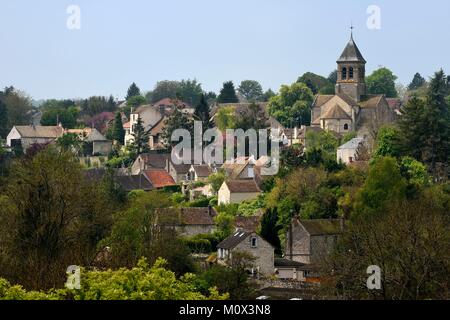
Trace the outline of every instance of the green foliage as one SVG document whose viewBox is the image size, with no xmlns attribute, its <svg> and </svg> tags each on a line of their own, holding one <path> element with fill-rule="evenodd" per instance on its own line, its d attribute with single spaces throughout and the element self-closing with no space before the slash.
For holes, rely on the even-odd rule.
<svg viewBox="0 0 450 320">
<path fill-rule="evenodd" d="M 6 104 L 3 102 L 2 95 L 3 95 L 1 91 L 0 92 L 0 138 L 6 138 L 9 132 L 8 121 L 8 112 Z"/>
<path fill-rule="evenodd" d="M 225 130 L 229 129 L 233 129 L 237 128 L 236 125 L 237 120 L 235 114 L 235 107 L 229 106 L 225 107 L 222 107 L 217 111 L 215 119 L 216 124 L 220 131 L 225 132 Z"/>
<path fill-rule="evenodd" d="M 202 126 L 203 132 L 210 128 L 211 127 L 209 111 L 209 106 L 205 95 L 201 93 L 200 100 L 196 105 L 194 115 L 194 117 L 196 121 L 200 121 L 202 122 Z"/>
<path fill-rule="evenodd" d="M 278 223 L 279 219 L 278 218 L 278 214 L 277 209 L 272 209 L 266 211 L 263 215 L 261 221 L 261 226 L 259 232 L 260 236 L 263 238 L 275 247 L 275 253 L 281 253 L 281 245 L 278 233 L 281 231 L 281 227 Z"/>
<path fill-rule="evenodd" d="M 113 98 L 111 97 L 107 98 L 102 96 L 94 96 L 82 101 L 81 102 L 81 109 L 83 113 L 93 116 L 99 114 L 103 112 L 111 112 L 115 111 L 116 107 L 116 105 Z"/>
<path fill-rule="evenodd" d="M 74 129 L 77 123 L 78 111 L 77 107 L 72 107 L 68 109 L 50 109 L 44 112 L 41 119 L 41 125 L 48 126 L 55 126 L 61 124 L 64 128 L 69 129 Z"/>
<path fill-rule="evenodd" d="M 254 292 L 252 287 L 248 280 L 248 274 L 247 270 L 252 267 L 255 258 L 243 252 L 234 252 L 232 261 L 231 262 L 231 268 L 220 266 L 215 266 L 200 274 L 197 281 L 197 287 L 201 288 L 206 293 L 209 287 L 215 287 L 221 293 L 229 293 L 229 297 L 233 300 L 238 300 L 254 298 Z"/>
<path fill-rule="evenodd" d="M 398 129 L 394 127 L 389 126 L 385 126 L 380 128 L 377 135 L 376 146 L 374 153 L 374 157 L 400 157 L 401 153 L 399 142 L 400 133 Z"/>
<path fill-rule="evenodd" d="M 366 79 L 367 89 L 370 94 L 382 94 L 386 95 L 386 97 L 390 98 L 394 98 L 398 96 L 397 91 L 395 87 L 395 82 L 397 78 L 392 72 L 392 71 L 388 69 L 383 67 L 376 70 Z"/>
<path fill-rule="evenodd" d="M 237 97 L 233 82 L 229 81 L 224 83 L 219 95 L 217 98 L 217 102 L 220 103 L 238 103 L 239 101 L 238 97 Z"/>
<path fill-rule="evenodd" d="M 208 178 L 208 182 L 211 186 L 213 193 L 216 195 L 226 178 L 225 173 L 222 171 L 218 171 L 217 173 L 211 174 Z"/>
<path fill-rule="evenodd" d="M 269 88 L 263 95 L 263 100 L 264 102 L 268 102 L 272 97 L 276 96 L 276 93 L 272 90 Z"/>
<path fill-rule="evenodd" d="M 416 73 L 413 78 L 413 79 L 409 85 L 408 86 L 408 90 L 416 90 L 425 85 L 426 85 L 426 80 L 419 74 L 421 73 Z"/>
<path fill-rule="evenodd" d="M 31 117 L 30 117 L 32 106 L 30 98 L 23 93 L 17 90 L 13 86 L 9 87 L 6 87 L 3 92 L 0 92 L 1 99 L 6 107 L 8 122 L 7 128 L 3 130 L 8 131 L 15 125 L 26 125 L 30 124 Z"/>
<path fill-rule="evenodd" d="M 229 236 L 233 232 L 234 228 L 234 215 L 225 212 L 221 212 L 214 218 L 217 228 L 217 233 L 220 237 L 224 239 Z"/>
<path fill-rule="evenodd" d="M 64 152 L 68 151 L 72 151 L 76 154 L 81 150 L 82 142 L 77 134 L 73 133 L 65 133 L 60 137 L 56 140 L 57 144 Z"/>
<path fill-rule="evenodd" d="M 176 99 L 177 97 L 177 92 L 179 88 L 179 82 L 177 81 L 172 81 L 164 80 L 166 81 L 161 81 L 157 82 L 153 90 L 146 95 L 147 100 L 152 103 L 155 103 L 163 99 L 167 98 Z"/>
<path fill-rule="evenodd" d="M 322 287 L 327 287 L 331 289 L 330 293 L 338 299 L 413 300 L 420 300 L 449 299 L 448 293 L 450 265 L 448 254 L 450 250 L 450 230 L 448 193 L 445 197 L 439 187 L 428 190 L 416 199 L 390 203 L 385 207 L 376 207 L 373 216 L 363 216 L 351 222 L 344 234 L 340 239 L 334 253 L 323 263 L 322 272 L 327 275 L 327 280 L 321 283 Z M 370 265 L 378 265 L 382 271 L 382 290 L 368 290 L 366 286 L 362 285 L 367 279 L 366 269 Z"/>
<path fill-rule="evenodd" d="M 128 99 L 127 102 L 127 107 L 130 108 L 136 108 L 142 105 L 145 105 L 147 101 L 146 98 L 140 95 L 136 95 L 138 96 L 133 96 Z"/>
<path fill-rule="evenodd" d="M 269 125 L 267 116 L 265 110 L 260 105 L 255 103 L 251 103 L 248 107 L 242 110 L 239 110 L 238 114 L 235 117 L 235 128 L 243 129 L 245 131 L 249 129 L 259 130 L 260 129 L 266 129 Z"/>
<path fill-rule="evenodd" d="M 182 80 L 179 84 L 176 93 L 176 97 L 182 101 L 191 105 L 192 106 L 196 106 L 203 102 L 202 101 L 203 91 L 200 83 L 198 83 L 196 79 L 192 80 L 188 79 L 186 80 Z"/>
<path fill-rule="evenodd" d="M 265 200 L 265 196 L 263 195 L 259 195 L 256 199 L 252 200 L 243 201 L 239 203 L 238 210 L 239 215 L 249 217 L 249 216 L 253 216 L 260 213 L 260 212 L 266 205 Z"/>
<path fill-rule="evenodd" d="M 125 131 L 123 127 L 122 118 L 121 112 L 117 112 L 115 118 L 112 129 L 112 139 L 121 145 L 123 145 L 125 140 Z"/>
<path fill-rule="evenodd" d="M 104 300 L 223 300 L 229 298 L 228 294 L 219 294 L 216 288 L 211 287 L 207 289 L 205 294 L 200 293 L 195 286 L 197 279 L 195 275 L 191 274 L 187 274 L 178 279 L 175 273 L 166 269 L 167 263 L 164 259 L 159 259 L 154 263 L 153 267 L 149 267 L 145 259 L 141 259 L 136 266 L 131 269 L 122 268 L 118 270 L 98 271 L 82 271 L 81 282 L 81 289 L 77 289 L 71 290 L 67 289 L 57 290 L 52 290 L 47 293 L 41 292 L 26 291 L 20 286 L 12 286 L 6 281 L 0 278 L 0 300 Z"/>
<path fill-rule="evenodd" d="M 81 265 L 88 265 L 96 253 L 97 242 L 109 232 L 111 209 L 111 204 L 103 189 L 84 178 L 79 162 L 70 152 L 61 152 L 51 145 L 35 154 L 15 163 L 12 170 L 8 184 L 3 194 L 2 214 L 0 218 L 0 243 L 2 243 L 2 254 L 0 258 L 0 276 L 33 289 L 43 289 L 56 286 L 61 281 L 67 266 L 74 264 Z"/>
<path fill-rule="evenodd" d="M 268 107 L 269 113 L 279 121 L 283 125 L 286 127 L 291 127 L 303 125 L 309 125 L 311 121 L 311 107 L 313 100 L 313 93 L 304 83 L 295 83 L 290 86 L 286 85 L 282 86 L 278 95 L 270 99 Z"/>
<path fill-rule="evenodd" d="M 128 89 L 126 97 L 127 102 L 129 102 L 130 98 L 138 96 L 141 96 L 141 94 L 140 90 L 137 85 L 133 82 Z"/>
<path fill-rule="evenodd" d="M 387 204 L 404 199 L 406 195 L 406 180 L 401 176 L 400 169 L 395 159 L 390 157 L 383 157 L 375 160 L 373 164 L 371 165 L 368 176 L 362 189 L 358 192 L 355 204 L 355 214 L 360 215 L 369 216 L 377 212 L 380 212 Z"/>
<path fill-rule="evenodd" d="M 254 102 L 261 101 L 263 98 L 263 90 L 261 85 L 258 81 L 252 80 L 243 80 L 238 88 L 238 90 L 239 94 L 248 102 Z"/>
<path fill-rule="evenodd" d="M 130 143 L 130 147 L 136 155 L 138 155 L 149 152 L 150 148 L 149 143 L 149 135 L 150 135 L 149 131 L 145 129 L 143 123 L 142 118 L 138 115 L 138 119 L 134 127 L 133 134 L 133 140 L 131 144 Z"/>
<path fill-rule="evenodd" d="M 314 95 L 318 93 L 323 89 L 331 86 L 334 92 L 334 88 L 333 85 L 328 79 L 316 74 L 309 72 L 308 72 L 299 77 L 297 81 L 297 82 L 302 83 L 306 85 L 310 88 Z"/>
<path fill-rule="evenodd" d="M 169 118 L 165 121 L 164 126 L 163 132 L 161 136 L 164 143 L 167 147 L 176 145 L 179 141 L 172 141 L 172 135 L 175 130 L 179 129 L 183 129 L 188 130 L 191 134 L 193 131 L 193 122 L 191 118 L 187 115 L 176 108 Z"/>
<path fill-rule="evenodd" d="M 402 157 L 400 164 L 400 170 L 403 177 L 411 184 L 418 187 L 423 187 L 429 184 L 431 181 L 426 165 L 418 161 L 411 157 Z"/>
</svg>

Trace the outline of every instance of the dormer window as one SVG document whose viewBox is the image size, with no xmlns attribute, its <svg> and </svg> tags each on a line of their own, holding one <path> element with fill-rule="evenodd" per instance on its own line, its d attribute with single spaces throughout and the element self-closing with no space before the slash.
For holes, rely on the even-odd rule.
<svg viewBox="0 0 450 320">
<path fill-rule="evenodd" d="M 353 79 L 354 77 L 354 71 L 353 67 L 350 67 L 349 70 L 349 79 Z"/>
<path fill-rule="evenodd" d="M 347 69 L 345 66 L 342 70 L 342 79 L 345 80 L 347 79 Z"/>
</svg>

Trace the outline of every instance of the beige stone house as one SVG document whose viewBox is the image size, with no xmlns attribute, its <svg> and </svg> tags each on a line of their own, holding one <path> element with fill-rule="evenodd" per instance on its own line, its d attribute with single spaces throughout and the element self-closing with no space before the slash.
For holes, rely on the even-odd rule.
<svg viewBox="0 0 450 320">
<path fill-rule="evenodd" d="M 157 210 L 157 224 L 166 228 L 171 228 L 177 231 L 180 236 L 190 237 L 201 234 L 208 234 L 213 232 L 217 229 L 214 220 L 218 213 L 213 207 L 206 207 L 204 208 L 166 208 Z"/>
<path fill-rule="evenodd" d="M 274 247 L 254 232 L 237 231 L 233 234 L 218 244 L 217 260 L 219 264 L 231 266 L 233 262 L 233 254 L 240 252 L 246 253 L 255 258 L 253 265 L 250 271 L 254 274 L 260 274 L 268 277 L 274 273 Z"/>
<path fill-rule="evenodd" d="M 338 147 L 337 152 L 337 162 L 341 162 L 347 164 L 347 165 L 353 163 L 356 159 L 356 155 L 358 147 L 363 143 L 364 143 L 364 139 L 362 138 L 355 138 Z"/>
<path fill-rule="evenodd" d="M 253 178 L 248 180 L 233 180 L 225 181 L 220 188 L 218 192 L 218 201 L 219 205 L 221 204 L 240 203 L 243 201 L 256 199 L 261 192 L 261 190 Z"/>
<path fill-rule="evenodd" d="M 44 144 L 54 142 L 58 138 L 62 136 L 64 132 L 63 126 L 41 126 L 29 125 L 27 126 L 14 126 L 9 133 L 6 139 L 6 143 L 8 147 L 15 147 L 20 145 L 25 152 L 31 145 L 36 144 Z"/>
<path fill-rule="evenodd" d="M 291 260 L 306 264 L 315 264 L 328 255 L 334 247 L 338 237 L 344 230 L 344 219 L 328 219 L 306 220 L 300 220 L 295 217 L 292 221 L 286 236 L 285 252 L 284 257 Z"/>
<path fill-rule="evenodd" d="M 170 154 L 147 153 L 148 154 L 143 154 L 139 155 L 132 165 L 131 170 L 132 174 L 137 174 L 143 171 L 148 170 L 164 170 L 169 172 L 169 166 Z"/>
</svg>

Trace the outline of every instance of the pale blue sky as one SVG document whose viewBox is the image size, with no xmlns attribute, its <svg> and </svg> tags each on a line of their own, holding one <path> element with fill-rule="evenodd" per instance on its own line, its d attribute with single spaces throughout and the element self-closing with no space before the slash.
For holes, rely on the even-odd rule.
<svg viewBox="0 0 450 320">
<path fill-rule="evenodd" d="M 202 83 L 204 89 L 218 91 L 225 80 L 233 80 L 237 85 L 241 80 L 252 79 L 260 81 L 264 88 L 278 89 L 281 84 L 294 82 L 298 76 L 307 71 L 328 75 L 335 67 L 335 62 L 349 39 L 349 27 L 351 20 L 355 26 L 355 39 L 367 61 L 367 68 L 369 72 L 381 65 L 391 68 L 402 83 L 408 83 L 416 71 L 428 76 L 441 67 L 450 74 L 450 0 L 411 1 L 401 0 L 220 0 L 38 0 L 0 0 L 0 87 L 11 85 L 25 91 L 35 99 L 52 98 L 73 98 L 112 94 L 123 98 L 130 83 L 135 81 L 143 92 L 151 89 L 158 80 L 195 78 Z M 81 7 L 81 30 L 75 31 L 66 29 L 67 7 L 73 3 Z M 366 12 L 368 5 L 378 5 L 381 9 L 381 30 L 369 30 L 366 25 L 368 16 Z"/>
</svg>

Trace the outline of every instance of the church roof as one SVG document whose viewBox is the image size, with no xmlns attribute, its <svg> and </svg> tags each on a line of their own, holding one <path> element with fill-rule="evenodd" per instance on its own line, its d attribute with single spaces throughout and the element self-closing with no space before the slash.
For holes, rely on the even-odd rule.
<svg viewBox="0 0 450 320">
<path fill-rule="evenodd" d="M 383 95 L 368 95 L 370 96 L 366 96 L 360 103 L 361 108 L 375 108 L 379 105 L 381 101 L 384 97 Z"/>
<path fill-rule="evenodd" d="M 340 57 L 337 62 L 357 62 L 366 63 L 366 61 L 362 55 L 355 42 L 354 43 L 353 35 L 352 35 L 349 42 Z"/>
<path fill-rule="evenodd" d="M 323 119 L 351 119 L 349 115 L 340 107 L 337 104 L 332 107 L 319 118 Z"/>
</svg>

